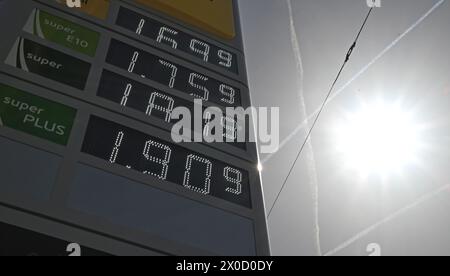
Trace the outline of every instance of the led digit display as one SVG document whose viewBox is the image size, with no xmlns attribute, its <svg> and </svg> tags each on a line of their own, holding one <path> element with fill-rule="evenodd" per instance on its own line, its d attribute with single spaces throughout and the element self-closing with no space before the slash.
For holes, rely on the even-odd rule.
<svg viewBox="0 0 450 276">
<path fill-rule="evenodd" d="M 107 58 L 108 63 L 144 78 L 150 79 L 159 83 L 166 85 L 170 88 L 176 89 L 193 97 L 228 107 L 235 107 L 241 105 L 241 95 L 239 89 L 210 77 L 204 74 L 199 73 L 129 45 L 114 39 L 111 42 Z"/>
<path fill-rule="evenodd" d="M 194 115 L 194 102 L 182 99 L 149 86 L 140 83 L 112 72 L 105 70 L 102 75 L 97 95 L 100 97 L 107 99 L 125 107 L 140 111 L 145 114 L 159 119 L 167 123 L 173 124 L 178 121 L 171 118 L 172 111 L 178 107 L 183 107 L 188 108 Z M 221 117 L 221 121 L 224 128 L 223 132 L 224 138 L 229 138 L 236 141 L 238 136 L 237 132 L 242 129 L 240 125 L 235 119 Z M 211 118 L 203 117 L 203 133 L 210 133 L 205 131 L 208 121 L 215 119 Z M 241 149 L 246 150 L 246 143 L 241 143 L 235 142 L 230 144 Z M 230 132 L 230 127 L 227 123 L 229 119 L 233 120 L 232 126 L 234 126 L 234 130 Z M 195 124 L 192 120 L 192 126 Z M 202 112 L 205 108 L 204 106 Z"/>
<path fill-rule="evenodd" d="M 116 25 L 124 28 L 136 33 L 136 34 L 153 40 L 159 43 L 170 46 L 172 49 L 180 51 L 202 60 L 207 63 L 212 64 L 228 71 L 238 74 L 238 64 L 237 55 L 229 51 L 195 37 L 184 32 L 126 8 L 121 7 L 117 18 Z"/>
<path fill-rule="evenodd" d="M 132 170 L 140 172 L 147 175 L 151 178 L 158 179 L 179 185 L 203 195 L 209 195 L 250 208 L 251 204 L 249 188 L 249 176 L 248 172 L 204 155 L 174 144 L 104 119 L 92 116 L 89 123 L 82 150 L 83 152 L 102 159 L 111 163 L 120 165 Z"/>
</svg>

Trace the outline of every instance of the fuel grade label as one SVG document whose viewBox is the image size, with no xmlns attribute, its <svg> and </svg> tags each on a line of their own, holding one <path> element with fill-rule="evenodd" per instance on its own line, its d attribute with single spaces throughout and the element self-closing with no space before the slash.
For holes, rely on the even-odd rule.
<svg viewBox="0 0 450 276">
<path fill-rule="evenodd" d="M 73 87 L 82 90 L 84 90 L 90 71 L 91 65 L 88 63 L 66 54 L 27 39 L 19 38 L 14 45 L 7 58 L 6 63 L 7 64 L 23 70 L 27 72 L 39 75 L 44 77 Z"/>
<path fill-rule="evenodd" d="M 0 83 L 0 127 L 7 127 L 62 145 L 67 145 L 70 134 L 76 115 L 76 110 L 67 106 L 36 96 L 15 88 Z"/>
<path fill-rule="evenodd" d="M 32 13 L 27 23 L 24 28 L 24 31 L 40 37 L 41 38 L 71 49 L 83 54 L 94 57 L 97 49 L 100 37 L 99 33 L 91 30 L 88 28 L 41 10 L 35 9 Z"/>
</svg>

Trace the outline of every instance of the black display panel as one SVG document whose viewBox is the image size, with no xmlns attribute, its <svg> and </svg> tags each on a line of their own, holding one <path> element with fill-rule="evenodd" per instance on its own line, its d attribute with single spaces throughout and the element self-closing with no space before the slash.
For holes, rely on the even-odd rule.
<svg viewBox="0 0 450 276">
<path fill-rule="evenodd" d="M 171 47 L 175 50 L 181 51 L 192 56 L 200 59 L 207 63 L 212 64 L 222 69 L 224 69 L 237 74 L 239 73 L 237 55 L 227 50 L 221 48 L 213 44 L 204 41 L 187 33 L 162 23 L 156 20 L 121 6 L 116 23 L 119 26 L 134 32 L 139 35 L 153 40 L 153 41 L 167 45 Z"/>
<path fill-rule="evenodd" d="M 251 203 L 249 187 L 249 175 L 248 171 L 240 169 L 183 147 L 143 133 L 121 125 L 95 116 L 91 116 L 82 148 L 83 152 L 105 160 L 113 164 L 117 164 L 141 173 L 146 174 L 150 177 L 155 178 L 183 186 L 187 189 L 206 195 L 210 195 L 251 209 Z"/>
<path fill-rule="evenodd" d="M 118 67 L 143 78 L 146 78 L 168 86 L 169 88 L 173 88 L 197 98 L 227 107 L 237 107 L 241 106 L 241 91 L 237 88 L 225 83 L 219 81 L 204 74 L 199 73 L 177 64 L 114 39 L 112 38 L 106 61 L 110 64 Z"/>
<path fill-rule="evenodd" d="M 109 254 L 89 248 L 80 246 L 75 244 L 35 232 L 0 222 L 0 256 L 110 256 Z"/>
<path fill-rule="evenodd" d="M 124 107 L 130 108 L 141 112 L 149 116 L 157 118 L 169 124 L 174 124 L 178 121 L 171 118 L 171 114 L 174 109 L 178 107 L 187 107 L 194 115 L 194 102 L 182 99 L 161 91 L 157 89 L 143 84 L 107 70 L 104 70 L 100 81 L 97 96 L 107 99 Z M 237 122 L 235 118 L 222 117 L 221 120 L 223 127 L 223 131 L 224 141 L 229 140 L 237 141 L 238 131 L 242 131 L 242 126 Z M 246 143 L 230 142 L 229 144 L 244 150 L 247 150 Z M 203 117 L 203 129 L 204 131 L 208 120 L 214 120 L 214 113 L 209 118 Z M 194 117 L 192 117 L 192 126 L 194 126 Z M 204 106 L 202 112 L 206 109 Z"/>
</svg>

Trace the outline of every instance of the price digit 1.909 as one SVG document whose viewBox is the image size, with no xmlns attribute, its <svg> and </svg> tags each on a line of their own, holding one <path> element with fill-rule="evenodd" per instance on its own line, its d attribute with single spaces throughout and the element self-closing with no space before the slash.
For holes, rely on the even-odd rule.
<svg viewBox="0 0 450 276">
<path fill-rule="evenodd" d="M 193 154 L 187 156 L 184 174 L 183 185 L 186 188 L 199 193 L 207 195 L 211 193 L 211 182 L 213 163 L 206 158 Z M 168 174 L 172 153 L 172 149 L 168 146 L 152 140 L 145 141 L 144 149 L 142 153 L 146 160 L 154 164 L 142 173 L 156 177 L 162 180 L 166 180 Z M 226 192 L 238 195 L 242 195 L 242 186 L 243 176 L 241 171 L 227 166 L 223 172 L 223 176 L 230 185 L 224 189 Z M 115 140 L 113 149 L 109 159 L 110 163 L 116 163 L 117 157 L 124 140 L 125 135 L 123 131 L 119 131 Z M 203 176 L 203 182 L 201 185 L 197 185 L 201 183 L 193 183 L 193 175 Z M 156 169 L 154 165 L 161 166 L 161 169 Z"/>
<path fill-rule="evenodd" d="M 206 195 L 210 193 L 210 189 L 212 170 L 212 163 L 208 160 L 204 158 L 192 154 L 187 157 L 187 159 L 185 173 L 184 177 L 183 186 L 187 188 L 196 192 L 201 193 Z M 193 185 L 191 180 L 191 175 L 193 168 L 192 169 L 193 165 L 194 162 L 205 165 L 205 168 L 203 172 L 205 176 L 205 179 L 203 184 L 203 188 L 198 187 Z M 197 172 L 200 173 L 202 172 Z"/>
<path fill-rule="evenodd" d="M 170 162 L 172 150 L 167 146 L 151 140 L 150 140 L 145 143 L 143 154 L 147 160 L 162 166 L 161 172 L 157 173 L 149 171 L 144 171 L 144 174 L 148 174 L 156 177 L 164 181 L 167 177 L 168 167 L 168 165 Z M 163 158 L 159 158 L 154 156 L 152 156 L 152 149 L 156 149 L 158 151 L 162 151 L 164 152 L 164 156 Z"/>
<path fill-rule="evenodd" d="M 231 168 L 232 167 L 226 167 L 224 170 L 224 176 L 227 181 L 235 185 L 235 187 L 230 187 L 226 188 L 226 191 L 234 194 L 238 195 L 242 194 L 242 174 L 239 170 Z"/>
<path fill-rule="evenodd" d="M 118 154 L 123 141 L 124 136 L 124 132 L 120 131 L 117 136 L 115 142 L 113 150 L 111 154 L 110 159 L 109 161 L 112 163 L 116 163 L 117 156 Z"/>
</svg>

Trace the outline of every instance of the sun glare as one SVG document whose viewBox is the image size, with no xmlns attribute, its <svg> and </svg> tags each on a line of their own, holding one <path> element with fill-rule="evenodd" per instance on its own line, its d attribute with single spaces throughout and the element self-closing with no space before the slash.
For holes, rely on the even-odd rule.
<svg viewBox="0 0 450 276">
<path fill-rule="evenodd" d="M 383 103 L 378 103 L 375 105 L 363 105 L 360 110 L 345 116 L 343 120 L 336 128 L 336 138 L 338 149 L 346 166 L 359 171 L 362 175 L 377 174 L 386 174 L 401 170 L 413 163 L 419 153 L 420 140 L 419 133 L 419 129 L 415 123 L 412 113 L 404 110 L 398 105 L 390 105 Z"/>
</svg>

